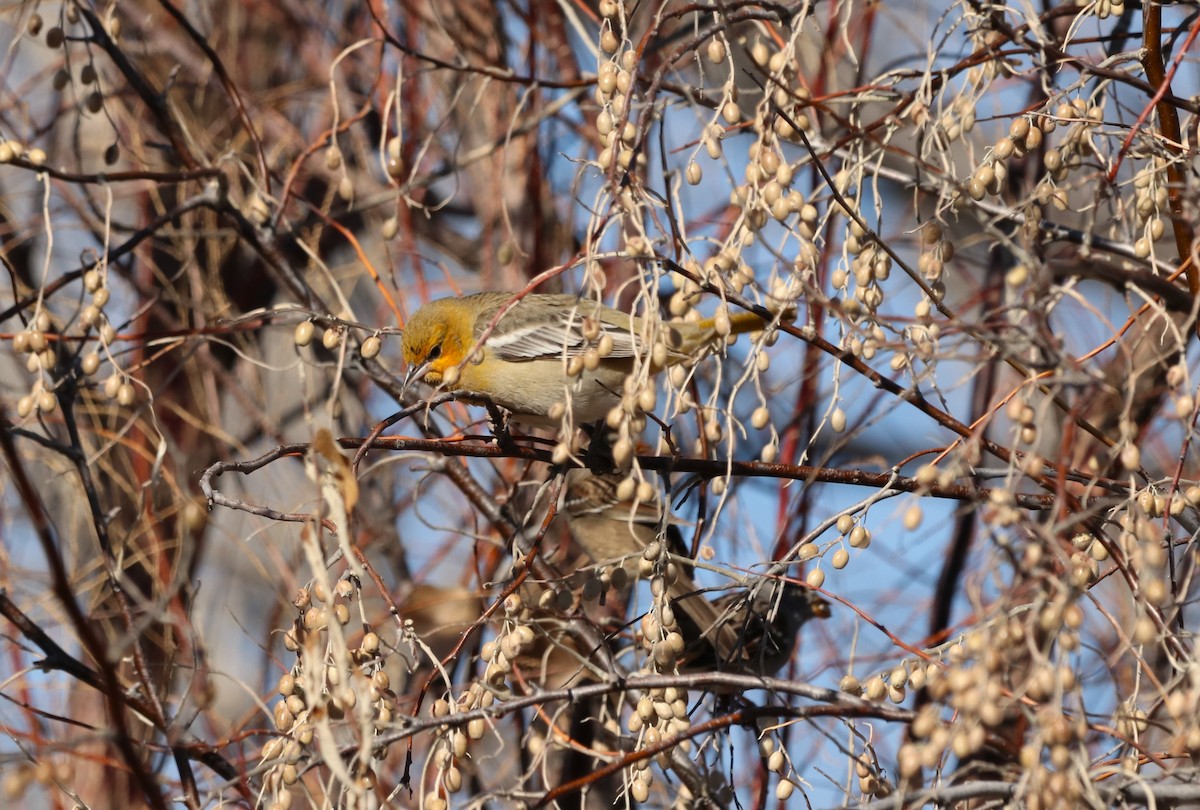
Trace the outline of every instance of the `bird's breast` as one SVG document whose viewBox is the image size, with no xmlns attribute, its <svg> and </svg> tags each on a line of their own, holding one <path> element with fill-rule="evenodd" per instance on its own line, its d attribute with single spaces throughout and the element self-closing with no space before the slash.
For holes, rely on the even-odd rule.
<svg viewBox="0 0 1200 810">
<path fill-rule="evenodd" d="M 574 424 L 579 425 L 603 419 L 611 408 L 620 403 L 620 395 L 627 371 L 623 364 L 609 363 L 591 371 L 585 370 L 577 377 L 567 377 L 562 359 L 548 358 L 517 362 L 486 358 L 484 363 L 462 366 L 459 384 L 462 389 L 488 395 L 494 403 L 510 411 L 527 424 L 548 427 L 558 427 L 561 420 L 549 418 L 558 403 L 570 406 Z"/>
</svg>

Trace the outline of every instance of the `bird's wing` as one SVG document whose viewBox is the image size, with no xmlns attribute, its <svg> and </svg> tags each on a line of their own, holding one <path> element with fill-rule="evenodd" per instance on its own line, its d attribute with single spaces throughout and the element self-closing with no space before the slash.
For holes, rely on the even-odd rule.
<svg viewBox="0 0 1200 810">
<path fill-rule="evenodd" d="M 561 296 L 563 306 L 548 310 L 545 306 L 527 307 L 519 303 L 503 316 L 484 344 L 499 360 L 518 361 L 579 356 L 596 345 L 600 335 L 608 334 L 613 340 L 612 350 L 606 357 L 629 358 L 641 354 L 642 340 L 632 331 L 630 317 L 606 307 L 569 296 Z M 585 321 L 598 330 L 596 340 L 588 340 L 585 336 Z"/>
<path fill-rule="evenodd" d="M 573 469 L 568 472 L 566 482 L 566 493 L 562 509 L 568 517 L 599 517 L 616 521 L 657 526 L 662 520 L 663 508 L 657 497 L 650 501 L 619 500 L 617 491 L 624 476 L 615 474 L 597 474 L 585 469 Z"/>
</svg>

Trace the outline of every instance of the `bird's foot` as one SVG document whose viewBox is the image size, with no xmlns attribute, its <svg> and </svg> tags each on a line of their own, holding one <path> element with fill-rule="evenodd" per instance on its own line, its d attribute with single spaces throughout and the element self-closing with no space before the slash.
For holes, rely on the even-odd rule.
<svg viewBox="0 0 1200 810">
<path fill-rule="evenodd" d="M 510 421 L 507 413 L 498 406 L 490 402 L 485 405 L 489 416 L 489 425 L 493 438 L 500 449 L 505 452 L 511 452 L 518 448 L 510 429 Z"/>
<path fill-rule="evenodd" d="M 613 443 L 618 436 L 614 431 L 610 431 L 604 423 L 600 422 L 593 425 L 585 425 L 582 429 L 589 439 L 586 452 L 583 457 L 584 466 L 595 474 L 608 474 L 620 471 L 613 457 Z"/>
</svg>

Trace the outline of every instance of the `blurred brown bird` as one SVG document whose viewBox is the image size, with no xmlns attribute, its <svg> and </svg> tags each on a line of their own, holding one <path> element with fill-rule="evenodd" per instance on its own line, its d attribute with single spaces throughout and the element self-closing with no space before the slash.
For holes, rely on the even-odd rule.
<svg viewBox="0 0 1200 810">
<path fill-rule="evenodd" d="M 664 511 L 659 500 L 646 501 L 622 500 L 616 494 L 623 476 L 578 470 L 568 472 L 563 509 L 573 541 L 597 564 L 619 566 L 632 581 L 641 573 L 645 550 L 655 541 L 667 542 L 667 550 L 677 558 L 676 577 L 667 584 L 667 594 L 686 645 L 680 664 L 693 671 L 728 671 L 773 675 L 791 658 L 798 630 L 812 617 L 827 618 L 830 604 L 807 588 L 790 582 L 767 582 L 752 592 L 739 590 L 709 601 L 696 583 L 686 562 L 688 556 L 677 527 L 664 522 Z"/>
<path fill-rule="evenodd" d="M 622 569 L 630 582 L 641 576 L 645 550 L 657 541 L 666 542 L 668 552 L 676 556 L 675 577 L 667 586 L 667 596 L 678 610 L 691 613 L 694 624 L 705 627 L 715 627 L 720 612 L 704 597 L 686 562 L 690 559 L 677 526 L 664 522 L 664 510 L 659 500 L 641 501 L 618 498 L 618 488 L 624 476 L 616 474 L 595 474 L 583 468 L 568 471 L 562 511 L 575 544 L 597 564 Z M 617 590 L 626 594 L 630 586 L 626 585 Z"/>
<path fill-rule="evenodd" d="M 713 632 L 714 627 L 695 623 L 696 610 L 677 611 L 676 618 L 680 632 L 687 643 L 680 662 L 680 669 L 697 672 L 723 671 L 772 676 L 792 659 L 798 632 L 810 618 L 827 618 L 830 614 L 829 602 L 807 588 L 790 581 L 763 583 L 760 588 L 725 594 L 710 603 L 724 632 Z"/>
<path fill-rule="evenodd" d="M 639 575 L 640 562 L 645 549 L 658 538 L 664 512 L 657 496 L 651 500 L 621 499 L 617 493 L 624 476 L 617 474 L 596 474 L 584 469 L 573 469 L 567 472 L 562 510 L 574 542 L 598 565 L 620 565 L 633 579 Z M 681 538 L 677 530 L 664 533 L 669 552 L 687 557 Z"/>
<path fill-rule="evenodd" d="M 457 586 L 444 586 L 415 582 L 397 605 L 400 615 L 411 623 L 413 631 L 428 647 L 437 660 L 446 660 L 459 644 L 463 633 L 480 621 L 484 608 L 484 600 L 477 591 Z M 388 657 L 389 673 L 396 692 L 404 692 L 409 685 L 422 683 L 431 670 L 432 664 L 425 651 L 408 644 L 398 644 L 397 655 Z"/>
</svg>

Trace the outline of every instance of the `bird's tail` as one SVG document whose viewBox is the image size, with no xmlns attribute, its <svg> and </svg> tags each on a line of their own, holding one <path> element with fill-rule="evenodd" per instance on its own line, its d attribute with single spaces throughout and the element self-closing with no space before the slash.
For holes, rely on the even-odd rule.
<svg viewBox="0 0 1200 810">
<path fill-rule="evenodd" d="M 741 334 L 755 331 L 759 331 L 765 328 L 767 324 L 763 318 L 752 312 L 738 312 L 730 315 L 730 334 Z"/>
<path fill-rule="evenodd" d="M 759 331 L 766 328 L 770 321 L 753 312 L 745 311 L 732 312 L 728 317 L 729 323 L 729 334 L 735 335 Z M 719 333 L 716 317 L 709 317 L 698 322 L 698 326 L 705 330 L 711 330 Z M 792 320 L 795 316 L 794 306 L 783 313 L 782 320 L 786 322 Z"/>
<path fill-rule="evenodd" d="M 735 335 L 764 330 L 770 321 L 755 313 L 746 310 L 727 314 L 727 324 L 718 324 L 718 317 L 710 317 L 691 322 L 673 322 L 665 323 L 666 332 L 665 339 L 670 353 L 664 367 L 696 360 L 697 353 L 722 340 L 724 335 Z M 783 320 L 791 320 L 795 314 L 795 308 L 783 312 Z M 655 367 L 653 371 L 658 372 L 663 367 Z"/>
</svg>

